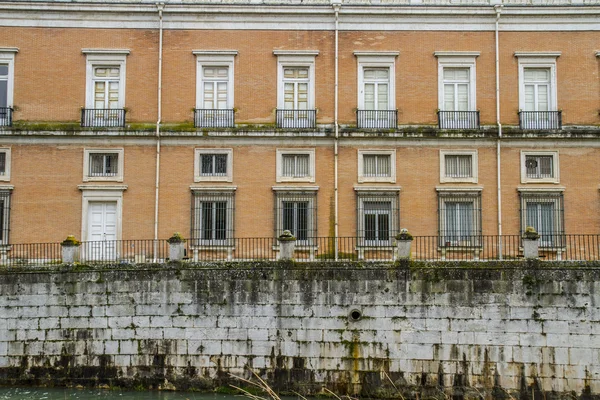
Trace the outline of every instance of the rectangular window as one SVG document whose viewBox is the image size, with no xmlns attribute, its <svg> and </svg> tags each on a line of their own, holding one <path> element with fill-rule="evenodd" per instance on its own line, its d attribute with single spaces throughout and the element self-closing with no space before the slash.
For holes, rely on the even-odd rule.
<svg viewBox="0 0 600 400">
<path fill-rule="evenodd" d="M 282 154 L 282 176 L 288 178 L 304 178 L 310 176 L 310 154 Z"/>
<path fill-rule="evenodd" d="M 205 66 L 202 68 L 203 86 L 203 109 L 224 109 L 228 108 L 228 95 L 229 73 L 229 68 L 225 66 Z"/>
<path fill-rule="evenodd" d="M 120 66 L 93 66 L 93 73 L 94 97 L 94 109 L 115 109 L 120 108 L 119 96 L 120 78 Z"/>
<path fill-rule="evenodd" d="M 13 89 L 14 79 L 14 62 L 15 54 L 18 50 L 15 48 L 4 48 L 0 47 L 0 126 L 11 126 L 12 124 Z"/>
<path fill-rule="evenodd" d="M 469 101 L 470 69 L 468 68 L 452 68 L 448 67 L 443 69 L 443 79 L 444 97 L 443 110 L 448 111 L 470 111 Z"/>
<path fill-rule="evenodd" d="M 534 228 L 540 236 L 539 242 L 541 247 L 551 248 L 554 247 L 564 247 L 564 205 L 562 192 L 534 192 L 520 191 L 521 205 L 521 237 L 524 233 L 526 228 L 530 226 Z"/>
<path fill-rule="evenodd" d="M 550 77 L 550 68 L 525 68 L 523 73 L 524 79 L 524 111 L 550 111 L 550 101 L 549 97 L 550 93 L 550 86 L 551 82 Z"/>
<path fill-rule="evenodd" d="M 396 155 L 395 150 L 358 150 L 358 183 L 369 182 L 387 182 L 394 183 L 396 179 Z"/>
<path fill-rule="evenodd" d="M 85 149 L 84 154 L 84 181 L 123 181 L 123 149 Z"/>
<path fill-rule="evenodd" d="M 315 149 L 277 149 L 276 160 L 276 167 L 277 171 L 276 182 L 315 182 Z"/>
<path fill-rule="evenodd" d="M 0 190 L 0 245 L 4 245 L 9 244 L 10 222 L 10 208 L 11 190 Z"/>
<path fill-rule="evenodd" d="M 11 159 L 11 148 L 0 148 L 0 181 L 10 181 L 10 173 L 11 167 L 10 169 Z"/>
<path fill-rule="evenodd" d="M 284 93 L 284 109 L 289 110 L 304 110 L 308 109 L 309 93 L 309 68 L 305 67 L 283 67 Z"/>
<path fill-rule="evenodd" d="M 358 233 L 360 246 L 374 247 L 383 246 L 392 246 L 394 237 L 398 232 L 399 217 L 398 200 L 398 193 L 380 192 L 373 193 L 358 191 Z"/>
<path fill-rule="evenodd" d="M 232 182 L 233 154 L 232 149 L 195 149 L 195 182 L 206 181 L 219 181 Z"/>
<path fill-rule="evenodd" d="M 558 152 L 554 151 L 521 151 L 521 183 L 559 183 L 559 177 Z"/>
<path fill-rule="evenodd" d="M 296 238 L 299 245 L 313 245 L 317 235 L 316 214 L 316 191 L 289 191 L 276 191 L 275 195 L 276 221 L 275 237 L 280 236 L 285 230 L 289 230 Z"/>
<path fill-rule="evenodd" d="M 481 193 L 478 191 L 467 191 L 463 192 L 451 191 L 438 191 L 439 211 L 439 229 L 440 247 L 466 247 L 481 246 Z"/>
<path fill-rule="evenodd" d="M 390 80 L 390 73 L 389 68 L 364 68 L 364 104 L 365 110 L 389 110 L 389 101 L 390 95 L 389 91 L 390 85 L 389 78 Z"/>
<path fill-rule="evenodd" d="M 358 90 L 357 127 L 367 129 L 394 129 L 398 127 L 395 93 L 395 60 L 399 53 L 394 51 L 368 52 L 354 51 L 358 64 L 357 84 Z"/>
<path fill-rule="evenodd" d="M 233 191 L 221 192 L 208 192 L 200 190 L 193 190 L 192 205 L 192 230 L 191 235 L 193 244 L 199 246 L 232 246 L 234 235 L 233 229 L 234 213 L 234 195 Z"/>
<path fill-rule="evenodd" d="M 477 150 L 440 150 L 440 182 L 445 183 L 458 182 L 473 183 L 477 183 L 478 179 L 478 155 Z"/>
</svg>

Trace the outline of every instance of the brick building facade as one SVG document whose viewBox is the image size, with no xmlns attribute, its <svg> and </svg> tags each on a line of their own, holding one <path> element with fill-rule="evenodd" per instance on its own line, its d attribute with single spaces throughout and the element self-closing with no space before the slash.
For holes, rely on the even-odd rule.
<svg viewBox="0 0 600 400">
<path fill-rule="evenodd" d="M 183 232 L 198 246 L 230 246 L 230 239 L 242 237 L 275 237 L 287 228 L 307 247 L 316 246 L 312 237 L 357 237 L 357 247 L 388 246 L 401 227 L 416 235 L 437 237 L 439 249 L 478 247 L 481 235 L 520 235 L 526 226 L 534 226 L 542 235 L 542 246 L 560 248 L 560 235 L 600 233 L 598 165 L 600 161 L 600 2 L 593 0 L 478 0 L 308 1 L 285 4 L 248 1 L 213 2 L 43 1 L 0 2 L 0 199 L 3 244 L 55 242 L 72 233 L 87 241 L 164 238 L 176 231 Z"/>
</svg>

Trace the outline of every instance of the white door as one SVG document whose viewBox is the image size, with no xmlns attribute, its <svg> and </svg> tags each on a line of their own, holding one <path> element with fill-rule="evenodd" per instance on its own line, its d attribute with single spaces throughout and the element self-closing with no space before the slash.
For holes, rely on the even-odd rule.
<svg viewBox="0 0 600 400">
<path fill-rule="evenodd" d="M 117 202 L 90 202 L 88 206 L 88 233 L 87 258 L 93 260 L 114 260 L 117 256 L 117 234 Z"/>
</svg>

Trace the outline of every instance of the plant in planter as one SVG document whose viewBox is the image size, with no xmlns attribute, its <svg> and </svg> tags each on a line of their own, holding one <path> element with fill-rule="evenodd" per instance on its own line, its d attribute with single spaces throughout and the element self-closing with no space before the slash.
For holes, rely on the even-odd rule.
<svg viewBox="0 0 600 400">
<path fill-rule="evenodd" d="M 78 246 L 80 245 L 80 241 L 77 240 L 74 235 L 68 235 L 66 239 L 61 242 L 61 245 L 64 246 L 69 247 Z"/>
<path fill-rule="evenodd" d="M 296 239 L 291 232 L 291 231 L 288 230 L 284 230 L 280 236 L 278 237 L 279 241 L 295 241 Z"/>
<path fill-rule="evenodd" d="M 524 238 L 527 239 L 531 240 L 535 240 L 539 239 L 540 235 L 538 233 L 535 229 L 535 228 L 531 226 L 527 226 L 524 233 Z"/>
<path fill-rule="evenodd" d="M 167 242 L 171 244 L 179 243 L 183 243 L 186 241 L 183 237 L 179 232 L 175 232 L 168 240 L 167 238 Z"/>
<path fill-rule="evenodd" d="M 412 233 L 411 235 L 408 230 L 409 229 L 403 228 L 402 228 L 398 234 L 395 236 L 396 240 L 408 240 L 412 241 L 413 239 Z"/>
</svg>

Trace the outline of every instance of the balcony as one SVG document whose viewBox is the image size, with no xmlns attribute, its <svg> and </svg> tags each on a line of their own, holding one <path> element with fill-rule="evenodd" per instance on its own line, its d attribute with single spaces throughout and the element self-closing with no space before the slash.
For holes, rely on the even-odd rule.
<svg viewBox="0 0 600 400">
<path fill-rule="evenodd" d="M 364 129 L 397 129 L 397 110 L 357 110 L 357 127 Z"/>
<path fill-rule="evenodd" d="M 558 130 L 562 129 L 562 111 L 519 111 L 519 117 L 520 129 L 529 130 Z"/>
<path fill-rule="evenodd" d="M 4 126 L 8 126 L 8 127 L 12 126 L 12 115 L 13 109 L 10 107 L 0 107 L 0 127 Z"/>
<path fill-rule="evenodd" d="M 197 128 L 231 128 L 235 126 L 235 113 L 234 109 L 194 109 L 194 126 Z"/>
<path fill-rule="evenodd" d="M 311 129 L 316 127 L 316 110 L 312 109 L 313 110 L 304 109 L 306 110 L 277 109 L 276 112 L 276 124 L 277 128 L 307 129 Z"/>
<path fill-rule="evenodd" d="M 437 111 L 438 119 L 438 125 L 439 129 L 480 129 L 480 122 L 479 111 Z"/>
<path fill-rule="evenodd" d="M 81 127 L 125 127 L 125 119 L 126 109 L 93 109 L 83 108 L 81 111 Z"/>
</svg>

